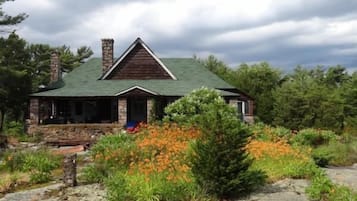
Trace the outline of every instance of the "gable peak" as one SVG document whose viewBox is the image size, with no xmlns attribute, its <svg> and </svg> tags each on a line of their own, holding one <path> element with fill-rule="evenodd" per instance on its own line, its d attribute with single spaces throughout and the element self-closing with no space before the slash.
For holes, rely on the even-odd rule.
<svg viewBox="0 0 357 201">
<path fill-rule="evenodd" d="M 136 39 L 113 64 L 102 76 L 100 79 L 109 79 L 113 77 L 113 73 L 119 74 L 118 79 L 141 79 L 139 78 L 146 79 L 171 79 L 175 80 L 177 79 L 164 64 L 145 43 L 139 36 Z M 120 74 L 120 69 L 129 61 L 127 60 L 137 59 L 135 54 L 138 54 L 138 48 L 141 53 L 144 53 L 147 59 L 151 60 L 152 66 L 151 66 L 144 62 L 140 64 L 132 64 L 137 62 L 132 62 L 129 69 L 126 69 L 127 72 L 133 69 L 137 70 L 141 68 L 141 70 L 145 71 L 145 68 L 154 68 L 158 71 L 156 74 L 148 75 L 132 76 L 125 77 L 124 73 Z"/>
</svg>

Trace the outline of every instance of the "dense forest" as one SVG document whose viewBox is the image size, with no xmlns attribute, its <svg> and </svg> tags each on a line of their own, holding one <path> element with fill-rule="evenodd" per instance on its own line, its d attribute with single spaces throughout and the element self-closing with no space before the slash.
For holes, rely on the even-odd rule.
<svg viewBox="0 0 357 201">
<path fill-rule="evenodd" d="M 198 59 L 204 66 L 232 85 L 252 96 L 255 100 L 255 113 L 257 121 L 261 121 L 267 124 L 278 126 L 283 126 L 287 128 L 297 130 L 310 127 L 325 129 L 331 129 L 340 132 L 343 130 L 356 131 L 357 119 L 357 72 L 348 73 L 346 68 L 339 65 L 326 67 L 322 66 L 317 66 L 313 68 L 305 68 L 301 66 L 297 66 L 292 72 L 287 72 L 283 73 L 279 68 L 273 67 L 268 62 L 264 62 L 250 65 L 246 64 L 242 64 L 236 68 L 230 67 L 212 55 L 205 59 Z"/>
</svg>

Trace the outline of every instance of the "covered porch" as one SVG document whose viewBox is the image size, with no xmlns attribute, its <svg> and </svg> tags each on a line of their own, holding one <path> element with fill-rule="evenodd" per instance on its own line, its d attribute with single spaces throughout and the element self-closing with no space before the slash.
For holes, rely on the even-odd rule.
<svg viewBox="0 0 357 201">
<path fill-rule="evenodd" d="M 149 122 L 155 119 L 162 119 L 165 106 L 178 98 L 176 97 L 148 96 L 140 96 L 121 95 L 114 97 L 67 98 L 63 97 L 57 98 L 41 97 L 31 98 L 30 103 L 30 107 L 28 122 L 30 125 L 37 126 L 55 124 L 64 124 L 69 125 L 82 124 L 117 124 L 121 126 L 125 126 L 129 123 Z"/>
</svg>

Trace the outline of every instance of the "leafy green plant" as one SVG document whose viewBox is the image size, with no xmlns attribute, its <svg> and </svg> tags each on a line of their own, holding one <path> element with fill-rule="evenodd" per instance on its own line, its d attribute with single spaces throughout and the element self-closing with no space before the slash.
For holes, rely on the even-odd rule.
<svg viewBox="0 0 357 201">
<path fill-rule="evenodd" d="M 325 153 L 320 154 L 324 157 L 328 157 L 328 164 L 330 165 L 339 166 L 343 166 L 352 165 L 352 164 L 357 162 L 357 142 L 353 141 L 345 143 L 339 142 L 340 141 L 337 141 L 330 143 L 327 145 L 323 145 L 316 148 L 313 152 L 313 154 L 316 152 L 325 152 L 326 154 L 327 155 L 322 155 Z"/>
<path fill-rule="evenodd" d="M 10 171 L 12 172 L 16 171 L 20 171 L 23 170 L 24 161 L 27 154 L 27 153 L 20 151 L 9 151 L 5 152 L 3 157 L 4 159 L 4 167 Z"/>
<path fill-rule="evenodd" d="M 103 182 L 105 178 L 107 178 L 109 173 L 108 172 L 105 165 L 103 164 L 98 163 L 94 163 L 94 164 L 86 166 L 83 170 L 83 179 L 88 183 L 99 183 Z"/>
<path fill-rule="evenodd" d="M 325 167 L 330 164 L 330 161 L 334 158 L 332 150 L 329 149 L 327 144 L 327 146 L 322 146 L 317 148 L 312 151 L 312 157 L 316 164 L 321 167 Z"/>
<path fill-rule="evenodd" d="M 168 122 L 174 122 L 180 124 L 191 124 L 195 125 L 197 122 L 199 117 L 204 114 L 209 110 L 208 106 L 217 103 L 221 103 L 223 99 L 221 98 L 216 90 L 203 87 L 193 91 L 189 94 L 172 103 L 165 108 L 165 114 L 163 121 Z"/>
<path fill-rule="evenodd" d="M 84 170 L 84 178 L 87 182 L 92 183 L 97 182 L 101 182 L 110 174 L 119 170 L 124 170 L 128 168 L 132 158 L 131 154 L 136 151 L 136 146 L 134 142 L 135 138 L 134 136 L 123 133 L 117 134 L 102 136 L 96 144 L 91 148 L 90 152 L 91 156 L 94 160 L 94 164 L 86 167 Z"/>
<path fill-rule="evenodd" d="M 297 135 L 293 138 L 292 139 L 292 143 L 295 144 L 302 145 L 317 146 L 330 143 L 331 142 L 336 141 L 338 137 L 337 136 L 333 131 L 326 130 L 310 129 L 304 129 L 300 131 L 299 131 Z"/>
<path fill-rule="evenodd" d="M 30 182 L 35 183 L 43 183 L 49 181 L 51 178 L 51 171 L 59 167 L 60 163 L 59 162 L 59 158 L 49 153 L 49 152 L 45 150 L 41 150 L 32 154 L 30 154 L 25 157 L 24 164 L 24 170 L 30 172 Z"/>
<path fill-rule="evenodd" d="M 274 157 L 264 157 L 257 159 L 253 162 L 252 169 L 256 169 L 264 171 L 268 177 L 269 182 L 274 182 L 286 178 L 311 178 L 314 174 L 315 169 L 317 168 L 313 162 L 311 161 L 302 160 L 291 155 L 290 156 Z"/>
<path fill-rule="evenodd" d="M 5 132 L 7 136 L 15 136 L 24 135 L 24 126 L 21 122 L 13 121 L 9 121 L 11 122 L 7 122 L 5 126 Z"/>
<path fill-rule="evenodd" d="M 342 186 L 334 184 L 332 182 L 326 175 L 324 171 L 320 169 L 319 169 L 314 172 L 316 173 L 315 174 L 313 178 L 312 178 L 310 186 L 306 189 L 306 191 L 311 199 L 316 200 L 325 200 L 330 201 L 341 200 L 346 201 L 344 200 L 349 200 L 353 201 L 357 200 L 357 194 L 352 192 L 349 188 Z"/>
<path fill-rule="evenodd" d="M 167 179 L 164 173 L 157 174 L 153 174 L 148 178 L 144 175 L 137 172 L 128 174 L 127 172 L 123 171 L 119 171 L 114 174 L 108 177 L 105 181 L 106 186 L 109 200 L 117 201 L 138 200 L 149 201 L 170 200 L 174 201 L 189 200 L 199 199 L 205 196 L 199 191 L 194 182 L 180 181 L 171 181 Z"/>
</svg>

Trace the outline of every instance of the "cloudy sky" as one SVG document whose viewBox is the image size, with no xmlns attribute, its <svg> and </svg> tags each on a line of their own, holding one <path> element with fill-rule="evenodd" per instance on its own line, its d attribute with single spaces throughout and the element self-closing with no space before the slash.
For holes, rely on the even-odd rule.
<svg viewBox="0 0 357 201">
<path fill-rule="evenodd" d="M 351 71 L 357 70 L 357 0 L 201 0 L 136 0 L 15 0 L 15 2 L 8 2 L 3 5 L 3 10 L 10 14 L 25 12 L 30 16 L 22 23 L 16 27 L 17 33 L 31 43 L 47 43 L 53 45 L 60 45 L 65 44 L 75 48 L 86 45 L 92 48 L 96 56 L 100 56 L 100 38 L 115 38 L 115 55 L 119 56 L 137 37 L 141 37 L 159 57 L 190 57 L 194 54 L 203 57 L 213 54 L 228 64 L 234 67 L 241 63 L 251 63 L 266 61 L 274 66 L 288 71 L 298 65 L 309 67 L 320 64 L 325 66 L 340 64 L 346 67 Z"/>
</svg>

